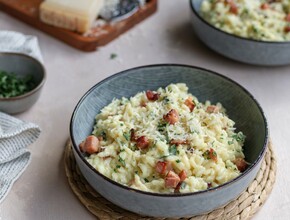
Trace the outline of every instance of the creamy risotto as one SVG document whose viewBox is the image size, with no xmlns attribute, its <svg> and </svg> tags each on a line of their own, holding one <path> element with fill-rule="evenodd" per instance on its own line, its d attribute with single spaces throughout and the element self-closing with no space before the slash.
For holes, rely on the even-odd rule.
<svg viewBox="0 0 290 220">
<path fill-rule="evenodd" d="M 290 41 L 290 0 L 203 0 L 201 7 L 201 14 L 203 18 L 216 27 L 226 32 L 243 37 L 248 38 L 265 41 Z"/>
<path fill-rule="evenodd" d="M 242 148 L 245 138 L 242 132 L 235 132 L 234 122 L 226 114 L 225 110 L 219 102 L 215 106 L 208 101 L 204 103 L 199 102 L 197 98 L 188 92 L 186 84 L 169 84 L 166 88 L 160 88 L 156 91 L 141 92 L 130 98 L 115 99 L 96 116 L 96 122 L 93 132 L 80 146 L 81 150 L 87 153 L 87 160 L 98 171 L 109 178 L 124 185 L 137 189 L 150 192 L 167 193 L 178 192 L 182 193 L 203 190 L 214 187 L 229 181 L 238 176 L 246 167 Z"/>
</svg>

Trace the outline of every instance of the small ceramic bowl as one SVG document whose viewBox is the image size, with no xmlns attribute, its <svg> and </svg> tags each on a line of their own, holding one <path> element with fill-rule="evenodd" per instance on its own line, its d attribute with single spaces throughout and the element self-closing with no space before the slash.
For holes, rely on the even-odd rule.
<svg viewBox="0 0 290 220">
<path fill-rule="evenodd" d="M 203 0 L 190 0 L 190 10 L 191 20 L 194 29 L 197 35 L 200 39 L 206 45 L 213 50 L 231 59 L 250 64 L 268 66 L 272 66 L 285 65 L 290 64 L 290 41 L 278 42 L 260 41 L 241 37 L 230 34 L 223 31 L 217 28 L 210 24 L 201 17 L 199 13 L 201 4 Z"/>
<path fill-rule="evenodd" d="M 211 71 L 191 66 L 167 64 L 159 65 L 145 66 L 127 70 L 112 76 L 102 81 L 94 86 L 86 92 L 77 105 L 71 117 L 70 134 L 73 145 L 73 152 L 81 172 L 93 188 L 110 201 L 123 208 L 142 215 L 158 217 L 179 217 L 192 216 L 208 212 L 214 209 L 222 206 L 234 199 L 243 192 L 255 177 L 260 167 L 268 141 L 268 132 L 266 119 L 260 106 L 250 93 L 242 87 L 230 79 Z M 251 165 L 238 177 L 224 184 L 217 187 L 194 193 L 174 194 L 163 194 L 146 192 L 130 188 L 113 181 L 100 173 L 91 166 L 80 151 L 78 146 L 87 136 L 91 134 L 95 121 L 95 117 L 103 107 L 109 104 L 113 98 L 130 97 L 141 91 L 151 90 L 155 90 L 160 87 L 164 87 L 171 83 L 186 83 L 189 88 L 189 92 L 196 96 L 202 102 L 209 100 L 214 103 L 221 102 L 226 109 L 229 117 L 235 121 L 237 129 L 242 131 L 246 136 L 244 151 L 247 160 Z"/>
<path fill-rule="evenodd" d="M 9 73 L 13 73 L 18 76 L 23 77 L 27 75 L 32 75 L 35 86 L 32 90 L 22 95 L 9 98 L 0 98 L 0 111 L 7 113 L 12 114 L 23 112 L 30 108 L 38 99 L 46 79 L 46 75 L 45 70 L 42 64 L 37 60 L 29 56 L 23 54 L 15 53 L 2 52 L 0 55 L 0 70 Z"/>
</svg>

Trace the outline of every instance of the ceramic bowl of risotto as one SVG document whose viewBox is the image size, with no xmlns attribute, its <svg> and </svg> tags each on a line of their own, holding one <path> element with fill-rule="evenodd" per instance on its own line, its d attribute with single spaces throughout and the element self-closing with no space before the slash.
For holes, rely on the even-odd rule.
<svg viewBox="0 0 290 220">
<path fill-rule="evenodd" d="M 197 67 L 183 65 L 165 64 L 144 66 L 123 71 L 105 79 L 88 90 L 76 105 L 71 118 L 70 129 L 70 134 L 73 146 L 73 152 L 81 172 L 92 187 L 104 197 L 113 203 L 125 209 L 141 215 L 159 217 L 188 217 L 208 212 L 224 205 L 238 197 L 247 187 L 255 177 L 260 167 L 268 142 L 268 133 L 267 122 L 261 107 L 253 96 L 241 86 L 227 77 L 211 71 Z"/>
<path fill-rule="evenodd" d="M 231 59 L 245 63 L 257 65 L 272 66 L 286 65 L 290 64 L 290 6 L 289 1 L 262 1 L 240 0 L 226 1 L 190 0 L 190 19 L 197 35 L 203 43 L 216 52 Z"/>
</svg>

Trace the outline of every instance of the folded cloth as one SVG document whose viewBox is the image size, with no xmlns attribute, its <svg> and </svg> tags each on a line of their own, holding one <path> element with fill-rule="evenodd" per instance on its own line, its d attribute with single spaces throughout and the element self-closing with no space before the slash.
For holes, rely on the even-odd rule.
<svg viewBox="0 0 290 220">
<path fill-rule="evenodd" d="M 12 52 L 23 53 L 33 57 L 37 59 L 41 62 L 43 63 L 42 55 L 41 54 L 37 39 L 35 36 L 25 35 L 22 34 L 17 32 L 9 31 L 0 31 L 0 52 Z"/>
<path fill-rule="evenodd" d="M 6 114 L 0 112 L 0 204 L 14 183 L 26 168 L 30 161 L 30 152 L 25 148 L 31 144 L 37 139 L 40 134 L 40 128 L 36 125 L 32 123 L 22 121 Z"/>
<path fill-rule="evenodd" d="M 4 113 L 0 112 L 0 204 L 4 199 L 6 195 L 7 195 L 13 184 L 24 171 L 30 162 L 31 153 L 27 150 L 27 146 L 33 143 L 37 139 L 40 134 L 40 128 L 36 125 L 32 123 L 22 121 Z M 9 31 L 0 31 L 0 52 L 13 52 L 26 54 L 35 58 L 43 63 L 41 53 L 38 44 L 37 38 L 33 36 L 27 36 L 20 33 Z"/>
</svg>

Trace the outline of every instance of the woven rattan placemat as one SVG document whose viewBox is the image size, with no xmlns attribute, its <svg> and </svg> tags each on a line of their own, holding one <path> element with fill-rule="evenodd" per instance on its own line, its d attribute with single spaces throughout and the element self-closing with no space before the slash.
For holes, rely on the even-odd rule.
<svg viewBox="0 0 290 220">
<path fill-rule="evenodd" d="M 232 220 L 247 219 L 251 218 L 265 202 L 273 188 L 276 176 L 276 159 L 273 152 L 273 146 L 270 141 L 266 154 L 259 171 L 256 177 L 249 187 L 235 200 L 225 206 L 203 215 L 187 218 L 193 220 L 228 219 Z M 96 192 L 87 182 L 80 172 L 74 157 L 70 140 L 66 144 L 64 156 L 65 166 L 65 170 L 68 181 L 71 188 L 82 204 L 94 215 L 99 219 L 116 219 L 120 220 L 143 219 L 154 219 L 149 217 L 144 217 L 125 210 L 115 205 L 108 201 Z"/>
</svg>

